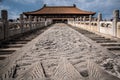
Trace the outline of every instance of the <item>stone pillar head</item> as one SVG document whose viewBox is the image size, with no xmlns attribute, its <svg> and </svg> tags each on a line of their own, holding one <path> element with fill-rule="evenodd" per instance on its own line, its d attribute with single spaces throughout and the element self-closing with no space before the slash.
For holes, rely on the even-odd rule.
<svg viewBox="0 0 120 80">
<path fill-rule="evenodd" d="M 35 16 L 34 19 L 34 21 L 37 21 L 37 16 Z"/>
<path fill-rule="evenodd" d="M 102 21 L 102 14 L 100 13 L 98 13 L 98 21 Z"/>
<path fill-rule="evenodd" d="M 1 15 L 2 21 L 9 19 L 8 18 L 8 14 L 7 10 L 1 10 Z"/>
<path fill-rule="evenodd" d="M 23 20 L 23 14 L 20 14 L 20 20 Z"/>
<path fill-rule="evenodd" d="M 38 17 L 38 21 L 41 21 L 41 19 L 42 18 Z"/>
<path fill-rule="evenodd" d="M 114 10 L 113 14 L 114 16 L 114 20 L 113 18 L 114 23 L 113 25 L 114 27 L 113 31 L 114 29 L 114 36 L 117 36 L 117 23 L 119 19 L 119 10 Z"/>
<path fill-rule="evenodd" d="M 86 20 L 86 16 L 84 16 L 83 19 L 84 22 Z"/>
<path fill-rule="evenodd" d="M 114 16 L 114 18 L 119 19 L 119 10 L 114 10 L 113 14 Z"/>
<path fill-rule="evenodd" d="M 30 14 L 28 17 L 29 21 L 32 21 L 32 16 Z"/>
<path fill-rule="evenodd" d="M 89 15 L 89 21 L 92 21 L 92 15 Z"/>
</svg>

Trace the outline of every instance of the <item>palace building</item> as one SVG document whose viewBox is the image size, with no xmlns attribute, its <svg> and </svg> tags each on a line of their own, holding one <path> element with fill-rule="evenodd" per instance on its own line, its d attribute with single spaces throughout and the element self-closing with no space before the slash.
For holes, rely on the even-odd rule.
<svg viewBox="0 0 120 80">
<path fill-rule="evenodd" d="M 44 6 L 40 9 L 35 11 L 27 12 L 23 12 L 24 15 L 28 17 L 30 16 L 35 17 L 38 19 L 43 20 L 49 20 L 50 19 L 54 22 L 66 22 L 71 19 L 73 20 L 83 18 L 85 15 L 86 18 L 89 17 L 90 14 L 92 16 L 97 13 L 89 11 L 82 10 L 78 8 L 77 8 L 75 4 L 72 5 L 74 6 L 47 6 L 45 3 Z"/>
</svg>

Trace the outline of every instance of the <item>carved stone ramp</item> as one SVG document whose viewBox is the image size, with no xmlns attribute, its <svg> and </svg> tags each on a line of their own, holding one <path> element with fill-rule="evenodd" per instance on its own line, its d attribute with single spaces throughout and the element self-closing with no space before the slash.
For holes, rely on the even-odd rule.
<svg viewBox="0 0 120 80">
<path fill-rule="evenodd" d="M 120 80 L 120 78 L 117 77 L 110 74 L 98 66 L 97 64 L 90 60 L 87 61 L 88 72 L 89 76 L 89 80 Z"/>
<path fill-rule="evenodd" d="M 40 62 L 35 62 L 37 63 L 33 63 L 32 67 L 26 71 L 24 71 L 26 72 L 17 77 L 18 78 L 14 80 L 46 80 L 44 72 L 42 65 L 42 63 Z"/>
<path fill-rule="evenodd" d="M 58 65 L 58 67 L 57 67 L 53 76 L 53 80 L 83 80 L 83 78 L 80 74 L 73 66 L 68 60 L 62 57 L 60 60 L 60 63 Z"/>
</svg>

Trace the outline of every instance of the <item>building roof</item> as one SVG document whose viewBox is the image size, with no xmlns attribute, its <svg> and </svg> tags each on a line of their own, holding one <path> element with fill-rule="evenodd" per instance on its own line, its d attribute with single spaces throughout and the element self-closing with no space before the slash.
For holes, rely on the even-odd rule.
<svg viewBox="0 0 120 80">
<path fill-rule="evenodd" d="M 86 14 L 93 15 L 96 13 L 94 12 L 82 10 L 77 8 L 76 5 L 70 6 L 48 6 L 44 5 L 41 9 L 35 11 L 29 12 L 25 12 L 22 14 L 29 15 L 33 15 L 46 14 Z"/>
</svg>

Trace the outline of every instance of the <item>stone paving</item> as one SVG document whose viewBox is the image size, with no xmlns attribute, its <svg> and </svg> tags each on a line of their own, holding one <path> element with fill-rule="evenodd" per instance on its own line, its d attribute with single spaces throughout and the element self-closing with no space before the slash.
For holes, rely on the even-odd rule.
<svg viewBox="0 0 120 80">
<path fill-rule="evenodd" d="M 105 49 L 93 41 L 71 28 L 67 25 L 62 23 L 59 23 L 54 25 L 36 38 L 40 40 L 36 40 L 35 44 L 29 45 L 31 46 L 27 52 L 22 56 L 18 58 L 15 62 L 15 64 L 17 64 L 15 71 L 14 78 L 15 80 L 34 80 L 38 79 L 45 80 L 68 80 L 92 80 L 120 80 L 119 78 L 116 78 L 120 75 L 118 69 L 120 69 L 119 66 L 120 65 L 118 60 L 113 58 L 110 54 L 109 56 L 109 51 Z M 111 68 L 108 69 L 110 70 L 105 70 L 106 66 L 103 66 L 108 63 L 108 61 L 111 66 L 112 64 Z M 106 74 L 105 78 L 101 79 L 100 78 L 100 77 L 103 72 Z M 55 75 L 60 76 L 65 78 L 57 79 Z M 113 79 L 108 78 L 108 76 L 114 76 L 115 78 Z M 78 79 L 76 79 L 74 75 L 75 74 L 77 74 Z M 27 75 L 28 77 L 32 76 L 32 77 L 28 79 L 24 77 L 26 77 Z M 39 65 L 34 65 L 35 62 L 39 63 Z M 61 58 L 66 59 L 65 61 L 63 60 L 61 60 Z M 39 78 L 39 75 L 40 74 L 43 76 Z M 99 73 L 95 71 L 96 70 L 100 71 Z M 60 70 L 63 71 L 63 72 L 59 73 Z M 38 76 L 35 77 L 35 74 L 38 75 Z M 68 64 L 64 63 L 67 62 L 68 62 Z M 25 76 L 22 75 L 26 74 L 26 76 Z M 60 67 L 64 67 L 62 68 L 58 68 Z M 74 74 L 70 74 L 73 72 Z M 38 70 L 39 68 L 40 70 L 40 71 Z M 69 71 L 70 69 L 71 71 L 71 72 Z M 42 68 L 43 70 L 40 69 Z M 97 76 L 92 76 L 95 75 Z"/>
</svg>

